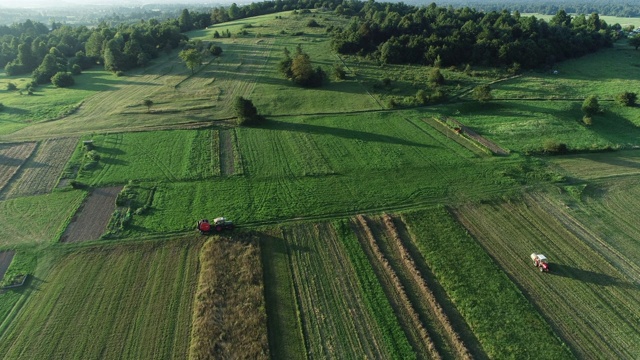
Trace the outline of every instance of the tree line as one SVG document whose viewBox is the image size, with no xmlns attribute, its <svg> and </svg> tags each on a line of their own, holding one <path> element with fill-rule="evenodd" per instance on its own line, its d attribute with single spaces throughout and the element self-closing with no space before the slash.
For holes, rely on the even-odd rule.
<svg viewBox="0 0 640 360">
<path fill-rule="evenodd" d="M 466 7 L 457 9 L 441 7 L 432 4 L 425 7 L 415 7 L 401 3 L 394 4 L 369 2 L 363 3 L 351 3 L 354 7 L 339 5 L 336 11 L 353 17 L 347 27 L 331 29 L 333 49 L 342 54 L 354 54 L 378 60 L 383 63 L 440 65 L 444 66 L 468 64 L 493 66 L 498 65 L 515 66 L 519 68 L 534 68 L 546 65 L 551 66 L 558 61 L 581 56 L 612 44 L 619 35 L 619 25 L 610 26 L 595 13 L 588 16 L 583 15 L 571 16 L 562 9 L 548 22 L 533 16 L 522 16 L 517 12 L 500 11 L 482 12 Z"/>
</svg>

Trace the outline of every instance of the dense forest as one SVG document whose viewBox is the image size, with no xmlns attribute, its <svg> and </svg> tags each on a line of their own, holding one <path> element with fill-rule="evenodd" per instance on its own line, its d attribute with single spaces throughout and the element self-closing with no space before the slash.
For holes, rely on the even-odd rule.
<svg viewBox="0 0 640 360">
<path fill-rule="evenodd" d="M 528 68 L 538 67 L 568 58 L 580 56 L 611 44 L 619 34 L 619 26 L 610 26 L 600 19 L 598 14 L 572 16 L 560 9 L 549 23 L 532 17 L 521 17 L 518 12 L 499 11 L 484 12 L 468 8 L 439 7 L 434 4 L 419 7 L 398 3 L 385 3 L 331 0 L 278 0 L 259 2 L 243 6 L 216 7 L 206 11 L 191 11 L 184 9 L 177 18 L 162 20 L 152 19 L 112 26 L 104 22 L 94 27 L 66 25 L 54 22 L 48 26 L 31 20 L 7 26 L 0 26 L 0 65 L 7 75 L 33 74 L 34 83 L 47 83 L 57 72 L 78 71 L 99 64 L 109 71 L 120 72 L 144 65 L 164 51 L 190 46 L 184 32 L 232 20 L 289 10 L 310 9 L 321 9 L 351 18 L 350 24 L 344 28 L 328 28 L 335 50 L 343 54 L 354 54 L 374 58 L 386 63 L 404 63 L 449 65 L 472 64 L 495 64 Z"/>
<path fill-rule="evenodd" d="M 467 8 L 438 7 L 434 4 L 424 7 L 413 7 L 402 4 L 381 4 L 368 1 L 360 10 L 343 9 L 344 13 L 357 14 L 346 28 L 332 30 L 332 43 L 335 50 L 342 54 L 354 54 L 371 57 L 385 63 L 435 64 L 444 66 L 468 64 L 477 65 L 503 65 L 527 68 L 535 68 L 585 54 L 613 44 L 613 40 L 619 36 L 620 25 L 610 26 L 596 14 L 571 16 L 561 9 L 548 23 L 532 16 L 523 17 L 517 12 L 500 11 L 483 12 Z"/>
<path fill-rule="evenodd" d="M 535 13 L 549 15 L 555 15 L 558 11 L 563 10 L 570 14 L 585 14 L 598 13 L 602 15 L 624 17 L 640 17 L 640 4 L 636 1 L 619 1 L 597 0 L 585 2 L 572 0 L 548 1 L 506 0 L 501 1 L 497 0 L 482 1 L 466 0 L 446 0 L 438 3 L 441 5 L 451 5 L 455 7 L 470 7 L 482 11 L 499 11 L 506 9 L 523 13 Z M 408 1 L 408 3 L 414 3 L 419 4 L 421 1 Z"/>
</svg>

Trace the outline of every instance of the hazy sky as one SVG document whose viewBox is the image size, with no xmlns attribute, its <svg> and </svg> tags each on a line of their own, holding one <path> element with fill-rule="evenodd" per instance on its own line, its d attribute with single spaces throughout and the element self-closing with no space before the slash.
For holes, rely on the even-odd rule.
<svg viewBox="0 0 640 360">
<path fill-rule="evenodd" d="M 118 5 L 137 6 L 151 3 L 156 4 L 217 4 L 234 2 L 234 0 L 0 0 L 0 8 L 31 8 L 60 7 L 84 5 Z M 239 4 L 244 2 L 242 1 L 236 1 Z"/>
</svg>

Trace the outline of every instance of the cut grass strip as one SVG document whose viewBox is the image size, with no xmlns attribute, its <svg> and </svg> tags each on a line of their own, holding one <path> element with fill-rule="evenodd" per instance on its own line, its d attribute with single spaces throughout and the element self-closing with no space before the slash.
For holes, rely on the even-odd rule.
<svg viewBox="0 0 640 360">
<path fill-rule="evenodd" d="M 415 359 L 416 355 L 413 350 L 393 311 L 389 302 L 385 295 L 381 285 L 372 268 L 366 255 L 362 249 L 356 236 L 350 229 L 347 220 L 335 221 L 334 226 L 347 252 L 356 271 L 360 285 L 363 289 L 364 299 L 371 312 L 374 316 L 381 330 L 385 344 L 394 359 Z"/>
</svg>

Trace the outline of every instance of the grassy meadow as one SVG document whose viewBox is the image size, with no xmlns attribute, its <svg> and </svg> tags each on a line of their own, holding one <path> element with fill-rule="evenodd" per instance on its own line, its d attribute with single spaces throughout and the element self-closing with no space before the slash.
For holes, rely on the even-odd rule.
<svg viewBox="0 0 640 360">
<path fill-rule="evenodd" d="M 426 82 L 432 67 L 387 65 L 351 56 L 339 56 L 331 50 L 327 27 L 347 25 L 349 20 L 319 10 L 309 14 L 279 13 L 219 24 L 186 35 L 223 48 L 221 57 L 207 56 L 193 74 L 178 57 L 178 49 L 120 77 L 95 67 L 76 77 L 76 84 L 66 90 L 40 85 L 32 95 L 4 90 L 9 81 L 24 89 L 30 78 L 0 76 L 0 142 L 8 145 L 0 158 L 0 168 L 14 171 L 0 176 L 11 197 L 0 201 L 0 250 L 17 250 L 8 275 L 30 274 L 25 287 L 0 292 L 0 353 L 7 358 L 177 358 L 205 356 L 267 358 L 420 358 L 425 352 L 443 358 L 587 357 L 601 348 L 609 358 L 633 358 L 636 341 L 638 262 L 637 228 L 633 216 L 638 197 L 640 108 L 619 106 L 613 99 L 622 91 L 634 91 L 640 84 L 640 56 L 623 41 L 601 52 L 561 63 L 549 71 L 526 71 L 514 78 L 503 69 L 441 69 L 446 83 L 437 89 Z M 74 244 L 56 243 L 90 191 L 109 186 L 126 186 L 120 198 L 131 197 L 111 218 L 122 229 L 101 240 Z M 276 70 L 286 48 L 293 53 L 298 44 L 330 77 L 321 88 L 303 89 L 287 80 Z M 494 157 L 473 140 L 433 120 L 450 116 L 511 153 Z M 256 127 L 235 126 L 233 101 L 238 95 L 250 99 L 267 121 Z M 221 236 L 200 236 L 194 229 L 197 220 L 221 216 L 234 221 L 238 229 Z M 539 274 L 527 261 L 530 252 L 548 248 L 559 273 Z M 590 94 L 598 97 L 602 110 L 589 126 L 583 123 L 581 105 Z M 566 143 L 571 155 L 551 157 L 539 155 L 547 142 Z M 494 99 L 482 104 L 470 98 L 473 87 L 490 83 Z M 418 91 L 446 93 L 446 101 L 425 106 L 415 99 Z M 565 299 L 578 299 L 588 319 L 573 316 Z M 343 65 L 347 78 L 338 81 L 331 73 L 335 64 Z M 608 344 L 602 340 L 619 329 L 627 334 Z M 589 300 L 605 308 L 602 315 L 588 309 Z M 598 264 L 591 266 L 580 251 L 596 255 Z M 222 316 L 227 312 L 248 315 L 240 321 Z M 614 296 L 611 300 L 596 299 L 599 290 Z M 62 172 L 62 189 L 52 186 Z M 314 18 L 321 27 L 306 26 Z M 213 38 L 229 30 L 231 37 Z M 507 227 L 511 238 L 500 234 Z"/>
</svg>

